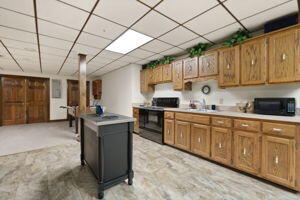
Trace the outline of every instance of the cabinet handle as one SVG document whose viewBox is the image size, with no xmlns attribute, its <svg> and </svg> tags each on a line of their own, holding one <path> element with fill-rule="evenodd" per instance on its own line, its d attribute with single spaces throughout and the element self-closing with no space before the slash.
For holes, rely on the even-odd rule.
<svg viewBox="0 0 300 200">
<path fill-rule="evenodd" d="M 283 130 L 279 128 L 273 128 L 272 130 L 277 132 L 281 132 Z"/>
<path fill-rule="evenodd" d="M 230 65 L 228 63 L 227 65 L 227 69 L 230 69 Z"/>
<path fill-rule="evenodd" d="M 275 164 L 278 164 L 279 162 L 279 157 L 277 156 L 275 156 Z"/>
<path fill-rule="evenodd" d="M 219 148 L 222 148 L 222 143 L 220 142 L 219 144 Z"/>
<path fill-rule="evenodd" d="M 282 55 L 282 60 L 285 61 L 286 59 L 286 54 L 284 52 Z"/>
<path fill-rule="evenodd" d="M 254 66 L 255 62 L 253 58 L 251 61 L 251 65 Z"/>
<path fill-rule="evenodd" d="M 182 139 L 183 135 L 182 132 L 181 132 L 180 136 Z"/>
<path fill-rule="evenodd" d="M 222 124 L 224 124 L 224 121 L 217 121 L 217 123 Z"/>
<path fill-rule="evenodd" d="M 241 124 L 242 127 L 248 127 L 250 125 L 246 124 Z"/>
<path fill-rule="evenodd" d="M 168 134 L 170 135 L 170 130 L 168 130 Z"/>
<path fill-rule="evenodd" d="M 210 65 L 210 62 L 207 62 L 207 67 L 211 66 Z"/>
<path fill-rule="evenodd" d="M 201 140 L 199 136 L 198 140 L 199 144 Z"/>
<path fill-rule="evenodd" d="M 246 148 L 243 149 L 243 154 L 246 155 Z"/>
</svg>

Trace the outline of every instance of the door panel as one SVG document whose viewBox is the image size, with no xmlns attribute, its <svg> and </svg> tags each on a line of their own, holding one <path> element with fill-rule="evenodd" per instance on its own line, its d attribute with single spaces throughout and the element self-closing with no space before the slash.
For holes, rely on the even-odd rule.
<svg viewBox="0 0 300 200">
<path fill-rule="evenodd" d="M 172 63 L 173 67 L 173 89 L 176 90 L 183 90 L 183 65 L 182 60 L 177 60 L 179 61 L 176 61 Z"/>
<path fill-rule="evenodd" d="M 175 140 L 174 135 L 174 120 L 165 119 L 164 130 L 164 142 L 167 144 L 174 145 Z"/>
<path fill-rule="evenodd" d="M 211 156 L 210 155 L 210 127 L 205 125 L 193 124 L 191 124 L 191 151 L 196 154 L 207 157 Z"/>
<path fill-rule="evenodd" d="M 186 122 L 176 121 L 175 124 L 175 146 L 177 146 L 177 147 L 188 151 L 189 149 L 190 151 L 190 123 Z"/>
<path fill-rule="evenodd" d="M 212 53 L 208 53 L 199 57 L 199 75 L 200 77 L 205 76 L 217 75 L 218 73 L 218 52 L 214 52 Z"/>
<path fill-rule="evenodd" d="M 231 130 L 229 129 L 223 128 L 219 128 L 213 127 L 212 130 L 212 143 L 211 150 L 212 158 L 217 161 L 221 162 L 225 164 L 231 164 L 231 145 L 232 147 L 231 140 L 232 136 L 231 135 Z"/>
<path fill-rule="evenodd" d="M 188 58 L 183 60 L 184 78 L 185 79 L 193 78 L 197 78 L 198 76 L 198 57 L 193 57 L 195 58 Z"/>
<path fill-rule="evenodd" d="M 170 64 L 165 64 L 167 65 L 163 65 L 163 82 L 168 82 L 172 81 L 172 65 Z"/>
</svg>

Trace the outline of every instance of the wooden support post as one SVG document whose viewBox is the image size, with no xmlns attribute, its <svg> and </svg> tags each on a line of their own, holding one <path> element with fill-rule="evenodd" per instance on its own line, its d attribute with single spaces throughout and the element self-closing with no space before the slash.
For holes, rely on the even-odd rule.
<svg viewBox="0 0 300 200">
<path fill-rule="evenodd" d="M 80 114 L 86 113 L 86 95 L 87 97 L 86 90 L 86 65 L 87 67 L 86 60 L 86 55 L 82 54 L 78 54 L 79 58 L 78 78 L 79 84 L 79 102 L 78 113 L 77 113 L 79 118 Z M 78 124 L 79 126 L 79 132 L 78 136 L 80 137 L 80 133 L 81 127 L 80 129 L 80 124 Z M 78 120 L 78 123 L 80 123 L 80 120 Z"/>
</svg>

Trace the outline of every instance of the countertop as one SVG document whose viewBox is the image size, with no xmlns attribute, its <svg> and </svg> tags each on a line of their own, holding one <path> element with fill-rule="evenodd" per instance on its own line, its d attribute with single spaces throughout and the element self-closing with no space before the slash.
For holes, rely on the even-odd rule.
<svg viewBox="0 0 300 200">
<path fill-rule="evenodd" d="M 125 116 L 112 113 L 105 113 L 101 116 L 99 116 L 95 114 L 82 114 L 79 116 L 91 124 L 98 126 L 101 126 L 115 124 L 122 123 L 133 122 L 137 119 L 134 118 Z"/>
<path fill-rule="evenodd" d="M 289 122 L 300 123 L 300 115 L 292 116 L 280 116 L 268 115 L 249 113 L 244 113 L 228 111 L 224 111 L 208 112 L 197 110 L 189 110 L 185 108 L 165 108 L 164 111 L 184 112 L 187 113 L 202 114 L 220 116 L 225 116 L 243 118 L 249 118 L 265 120 L 280 121 Z M 141 106 L 134 106 L 132 107 L 139 108 L 144 108 Z"/>
</svg>

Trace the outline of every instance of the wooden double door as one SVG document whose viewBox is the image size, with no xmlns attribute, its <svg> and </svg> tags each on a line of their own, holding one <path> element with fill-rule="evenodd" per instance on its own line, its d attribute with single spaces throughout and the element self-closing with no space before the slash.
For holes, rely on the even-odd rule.
<svg viewBox="0 0 300 200">
<path fill-rule="evenodd" d="M 42 78 L 28 77 L 7 76 L 3 76 L 1 79 L 1 108 L 2 112 L 1 117 L 1 121 L 2 125 L 9 125 L 30 123 L 43 122 L 47 122 L 49 119 L 49 79 Z"/>
</svg>

